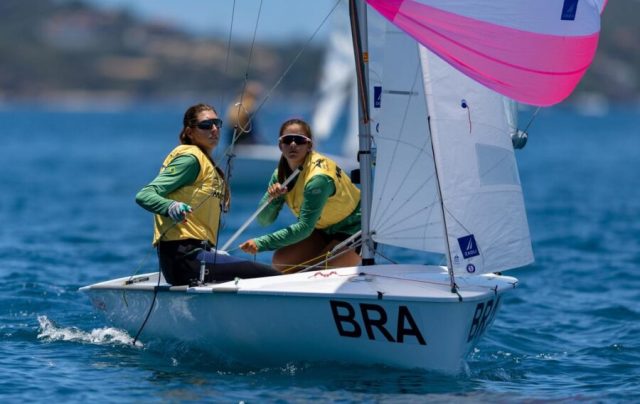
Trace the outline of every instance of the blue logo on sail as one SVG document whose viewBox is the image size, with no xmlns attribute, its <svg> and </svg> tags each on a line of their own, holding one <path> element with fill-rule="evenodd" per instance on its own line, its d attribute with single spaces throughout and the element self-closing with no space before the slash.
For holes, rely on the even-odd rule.
<svg viewBox="0 0 640 404">
<path fill-rule="evenodd" d="M 458 242 L 464 258 L 466 259 L 471 257 L 478 256 L 479 254 L 478 248 L 473 234 L 458 238 Z"/>
<path fill-rule="evenodd" d="M 579 0 L 565 0 L 563 4 L 562 12 L 561 16 L 561 20 L 571 20 L 571 21 L 575 20 Z"/>
<path fill-rule="evenodd" d="M 374 86 L 374 108 L 380 108 L 381 106 L 381 101 L 382 87 L 380 86 Z"/>
</svg>

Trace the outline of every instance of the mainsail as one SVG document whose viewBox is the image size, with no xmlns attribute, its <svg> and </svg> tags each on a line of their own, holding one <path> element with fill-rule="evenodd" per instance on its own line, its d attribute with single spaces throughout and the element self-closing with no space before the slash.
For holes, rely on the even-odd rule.
<svg viewBox="0 0 640 404">
<path fill-rule="evenodd" d="M 591 63 L 597 47 L 600 27 L 600 14 L 607 0 L 365 0 L 386 18 L 464 74 L 500 93 L 523 103 L 545 106 L 560 102 L 571 93 Z"/>
</svg>

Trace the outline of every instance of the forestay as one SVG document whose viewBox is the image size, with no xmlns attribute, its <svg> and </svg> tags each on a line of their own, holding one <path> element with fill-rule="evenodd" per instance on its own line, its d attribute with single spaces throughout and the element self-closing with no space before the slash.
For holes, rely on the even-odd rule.
<svg viewBox="0 0 640 404">
<path fill-rule="evenodd" d="M 571 93 L 593 60 L 599 37 L 600 23 L 600 14 L 607 0 L 366 0 L 381 14 L 460 71 L 488 87 L 520 102 L 542 106 L 551 105 L 561 101 Z"/>
<path fill-rule="evenodd" d="M 431 252 L 448 253 L 454 272 L 478 273 L 499 271 L 529 264 L 533 259 L 521 188 L 511 141 L 510 110 L 505 107 L 505 98 L 461 74 L 400 30 L 388 23 L 385 41 L 382 92 L 379 130 L 374 133 L 377 146 L 377 159 L 374 185 L 371 226 L 374 240 L 381 243 Z M 448 244 L 443 238 L 448 234 Z"/>
<path fill-rule="evenodd" d="M 342 2 L 332 16 L 332 27 L 325 54 L 325 58 L 321 74 L 317 104 L 314 109 L 311 126 L 313 130 L 316 146 L 328 140 L 339 132 L 342 142 L 340 151 L 342 155 L 352 158 L 357 155 L 358 143 L 357 129 L 358 125 L 357 83 L 353 72 L 354 64 L 354 59 L 348 11 L 346 2 Z M 347 123 L 345 131 L 339 128 L 339 121 L 346 119 Z"/>
</svg>

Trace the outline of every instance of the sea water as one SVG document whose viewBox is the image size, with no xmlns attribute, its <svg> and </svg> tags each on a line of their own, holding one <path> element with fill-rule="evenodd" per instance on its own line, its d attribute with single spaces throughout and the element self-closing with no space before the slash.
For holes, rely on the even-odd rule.
<svg viewBox="0 0 640 404">
<path fill-rule="evenodd" d="M 87 284 L 158 268 L 150 245 L 152 216 L 134 203 L 134 194 L 157 174 L 160 162 L 176 143 L 184 105 L 135 106 L 98 110 L 68 110 L 26 105 L 0 107 L 0 185 L 0 401 L 5 402 L 149 402 L 184 401 L 261 402 L 284 401 L 365 401 L 516 402 L 527 400 L 592 401 L 640 401 L 640 111 L 622 107 L 587 116 L 567 106 L 543 110 L 531 126 L 529 144 L 517 153 L 536 259 L 535 265 L 508 272 L 520 279 L 520 287 L 506 296 L 494 325 L 467 360 L 466 370 L 457 376 L 387 368 L 297 364 L 265 369 L 245 369 L 217 363 L 206 355 L 176 342 L 151 348 L 143 343 L 133 347 L 131 334 L 109 327 L 78 288 Z M 233 190 L 233 209 L 225 221 L 222 239 L 226 239 L 255 210 L 263 187 Z M 293 105 L 280 106 L 260 114 L 263 135 L 275 140 L 280 122 L 291 115 L 305 115 L 309 110 Z M 261 234 L 263 230 L 252 224 L 245 238 Z M 534 112 L 530 110 L 521 112 L 523 124 Z M 284 225 L 291 219 L 284 216 L 276 225 Z M 268 253 L 258 257 L 268 263 Z"/>
</svg>

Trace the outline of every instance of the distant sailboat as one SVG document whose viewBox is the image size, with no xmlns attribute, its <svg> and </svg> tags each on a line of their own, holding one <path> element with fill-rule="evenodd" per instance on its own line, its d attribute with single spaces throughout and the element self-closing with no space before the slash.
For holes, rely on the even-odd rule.
<svg viewBox="0 0 640 404">
<path fill-rule="evenodd" d="M 142 337 L 178 339 L 200 347 L 221 358 L 257 366 L 310 361 L 389 366 L 455 372 L 495 319 L 503 294 L 517 286 L 517 279 L 496 273 L 532 263 L 533 257 L 521 187 L 511 139 L 513 117 L 501 91 L 518 100 L 545 106 L 563 99 L 589 64 L 597 43 L 600 2 L 549 0 L 543 3 L 520 0 L 451 1 L 447 0 L 396 1 L 367 0 L 393 25 L 374 13 L 358 0 L 350 1 L 359 84 L 361 189 L 363 265 L 192 287 L 172 287 L 162 283 Z M 139 329 L 151 304 L 158 274 L 147 274 L 131 278 L 121 278 L 81 288 L 113 324 L 133 332 Z M 447 265 L 376 264 L 376 243 L 440 254 Z M 495 38 L 488 33 L 515 34 L 510 26 L 525 21 L 546 22 L 530 33 L 531 23 L 524 24 L 520 34 Z M 489 40 L 503 41 L 505 46 L 490 48 Z M 562 21 L 562 33 L 552 18 Z M 369 47 L 364 39 L 367 26 Z"/>
<path fill-rule="evenodd" d="M 331 138 L 338 139 L 340 155 L 350 157 L 354 164 L 358 148 L 358 121 L 357 82 L 353 67 L 355 62 L 354 58 L 347 4 L 343 2 L 339 8 L 332 14 L 332 27 L 326 50 L 324 62 L 320 80 L 318 99 L 313 112 L 311 123 L 317 143 L 321 145 Z"/>
<path fill-rule="evenodd" d="M 356 78 L 353 70 L 354 60 L 347 6 L 337 9 L 332 15 L 332 26 L 326 50 L 314 108 L 310 122 L 314 137 L 314 147 L 338 163 L 341 168 L 349 172 L 357 167 L 356 157 L 358 146 L 357 130 L 358 126 L 356 88 Z M 258 143 L 237 145 L 234 149 L 234 153 L 231 182 L 233 188 L 265 187 L 282 154 L 272 138 L 270 142 L 264 144 L 265 138 Z M 332 146 L 327 149 L 328 143 Z"/>
</svg>

